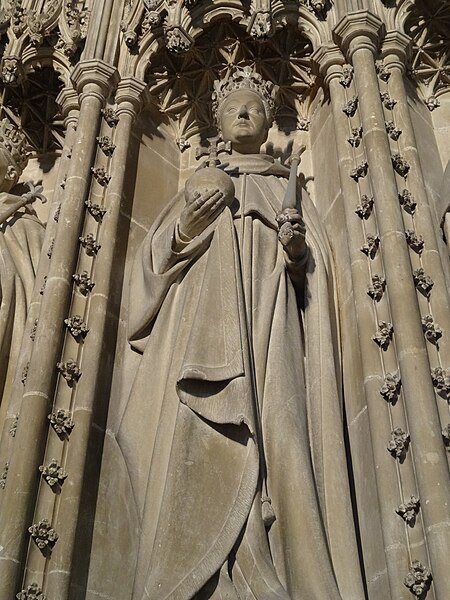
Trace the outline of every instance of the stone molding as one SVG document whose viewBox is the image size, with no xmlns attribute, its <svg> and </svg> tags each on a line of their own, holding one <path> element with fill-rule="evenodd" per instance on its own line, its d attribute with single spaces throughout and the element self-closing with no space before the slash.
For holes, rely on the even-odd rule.
<svg viewBox="0 0 450 600">
<path fill-rule="evenodd" d="M 102 60 L 96 59 L 79 62 L 76 66 L 71 76 L 71 80 L 80 97 L 81 102 L 84 94 L 96 95 L 104 102 L 109 96 L 119 82 L 119 75 L 117 69 L 111 66 Z"/>
<path fill-rule="evenodd" d="M 340 20 L 334 29 L 333 34 L 333 39 L 342 50 L 345 56 L 350 60 L 356 50 L 363 48 L 367 48 L 371 50 L 374 55 L 377 51 L 385 34 L 385 25 L 380 19 L 368 10 L 360 10 L 349 13 Z"/>
</svg>

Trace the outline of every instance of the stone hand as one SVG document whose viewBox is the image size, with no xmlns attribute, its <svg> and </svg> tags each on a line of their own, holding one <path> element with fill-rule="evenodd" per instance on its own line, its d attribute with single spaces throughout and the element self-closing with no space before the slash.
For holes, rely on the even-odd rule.
<svg viewBox="0 0 450 600">
<path fill-rule="evenodd" d="M 306 247 L 305 236 L 305 227 L 303 219 L 300 214 L 296 209 L 288 208 L 278 215 L 276 219 L 279 226 L 279 232 L 278 236 L 279 240 L 290 259 L 295 260 L 299 259 L 304 255 Z"/>
<path fill-rule="evenodd" d="M 191 202 L 187 203 L 180 216 L 179 227 L 180 233 L 184 236 L 191 239 L 203 232 L 205 228 L 213 222 L 223 210 L 227 204 L 223 193 L 217 189 L 201 194 L 196 192 L 195 199 Z"/>
</svg>

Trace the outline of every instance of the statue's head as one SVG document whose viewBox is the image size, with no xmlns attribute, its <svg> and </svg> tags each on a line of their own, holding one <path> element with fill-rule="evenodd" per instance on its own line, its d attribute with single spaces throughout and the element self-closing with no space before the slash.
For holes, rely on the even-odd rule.
<svg viewBox="0 0 450 600">
<path fill-rule="evenodd" d="M 26 165 L 28 160 L 28 156 L 26 148 L 27 142 L 23 133 L 6 119 L 3 119 L 0 123 L 0 192 L 7 192 L 16 184 L 19 177 Z"/>
<path fill-rule="evenodd" d="M 271 83 L 266 81 L 249 67 L 235 70 L 232 76 L 227 79 L 214 82 L 215 90 L 213 96 L 213 110 L 216 122 L 224 141 L 230 141 L 234 150 L 246 154 L 259 152 L 261 145 L 266 141 L 269 129 L 272 123 L 277 88 Z"/>
</svg>

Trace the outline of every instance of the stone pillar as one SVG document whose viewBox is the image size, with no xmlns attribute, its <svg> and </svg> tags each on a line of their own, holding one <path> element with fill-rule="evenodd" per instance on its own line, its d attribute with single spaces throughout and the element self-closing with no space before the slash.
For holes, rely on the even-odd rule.
<svg viewBox="0 0 450 600">
<path fill-rule="evenodd" d="M 396 345 L 405 400 L 406 415 L 411 435 L 411 443 L 419 496 L 436 599 L 443 600 L 447 597 L 450 586 L 448 559 L 450 551 L 450 480 L 433 384 L 430 373 L 430 366 L 412 270 L 399 199 L 399 191 L 393 165 L 404 178 L 401 161 L 393 160 L 387 134 L 375 63 L 382 22 L 368 11 L 358 11 L 344 17 L 335 28 L 335 35 L 348 59 L 353 64 L 360 109 L 364 143 L 368 159 L 368 172 L 372 185 L 376 213 L 392 318 L 394 340 Z M 411 558 L 415 560 L 414 547 L 411 551 Z"/>
<path fill-rule="evenodd" d="M 128 152 L 133 123 L 140 109 L 146 85 L 137 79 L 127 78 L 120 82 L 116 95 L 117 108 L 115 112 L 119 121 L 116 128 L 114 138 L 116 145 L 108 168 L 111 174 L 104 201 L 105 213 L 99 228 L 99 239 L 101 247 L 95 260 L 93 277 L 96 286 L 91 293 L 86 324 L 90 330 L 84 341 L 81 367 L 82 375 L 77 386 L 73 416 L 75 426 L 68 442 L 64 468 L 68 476 L 63 486 L 59 500 L 55 527 L 60 536 L 46 569 L 46 584 L 44 590 L 48 598 L 68 599 L 76 532 L 79 525 L 79 513 L 86 463 L 89 459 L 88 445 L 92 432 L 93 415 L 96 402 L 104 402 L 105 398 L 99 393 L 101 379 L 112 377 L 110 364 L 106 364 L 107 346 L 111 341 L 106 321 L 112 318 L 110 314 L 111 291 L 115 270 L 114 258 L 118 242 L 118 231 Z"/>
<path fill-rule="evenodd" d="M 386 295 L 382 293 L 376 300 L 367 294 L 372 281 L 371 277 L 376 274 L 384 278 L 381 264 L 365 256 L 361 249 L 366 242 L 367 232 L 376 232 L 376 226 L 357 215 L 362 192 L 369 191 L 351 177 L 356 166 L 364 161 L 364 153 L 355 151 L 348 141 L 352 128 L 344 110 L 353 94 L 351 76 L 347 65 L 345 78 L 343 70 L 344 57 L 336 46 L 323 46 L 316 51 L 313 57 L 321 72 L 329 89 L 337 147 L 340 179 L 347 227 L 347 236 L 356 320 L 363 371 L 360 375 L 364 382 L 371 439 L 360 440 L 361 448 L 355 451 L 356 439 L 361 435 L 362 427 L 358 421 L 365 414 L 365 407 L 360 407 L 354 420 L 350 417 L 348 426 L 352 449 L 360 523 L 369 597 L 407 599 L 410 593 L 403 585 L 402 576 L 408 570 L 407 543 L 403 522 L 393 510 L 401 503 L 402 497 L 398 481 L 397 465 L 386 449 L 392 428 L 390 410 L 380 393 L 384 382 L 383 375 L 385 371 L 383 354 L 372 339 L 377 327 L 378 317 L 384 317 L 386 309 Z M 367 480 L 366 467 L 371 469 L 376 478 L 376 490 L 372 489 L 370 484 L 358 485 L 358 481 Z M 368 449 L 372 451 L 374 464 L 365 458 Z M 365 467 L 361 467 L 356 463 L 364 457 Z"/>
<path fill-rule="evenodd" d="M 84 214 L 84 202 L 91 176 L 90 172 L 102 107 L 116 81 L 116 69 L 98 60 L 80 62 L 73 71 L 72 79 L 80 96 L 80 111 L 76 138 L 73 148 L 65 187 L 64 200 L 61 208 L 48 276 L 25 387 L 15 441 L 15 450 L 10 463 L 10 479 L 5 490 L 2 519 L 4 524 L 0 533 L 0 597 L 11 598 L 19 591 L 21 572 L 29 538 L 28 529 L 32 524 L 36 496 L 39 480 L 39 466 L 42 464 L 49 425 L 48 416 L 51 411 L 57 372 L 56 365 L 59 359 L 63 337 L 63 321 L 66 315 L 72 288 L 72 277 L 78 253 L 78 241 Z M 34 514 L 35 524 L 46 518 L 51 524 L 52 514 Z"/>
<path fill-rule="evenodd" d="M 443 334 L 437 343 L 429 342 L 428 347 L 431 369 L 450 369 L 450 309 L 449 294 L 443 268 L 442 259 L 449 261 L 444 244 L 439 247 L 440 235 L 439 226 L 431 209 L 426 189 L 406 92 L 404 81 L 405 65 L 409 39 L 402 33 L 394 31 L 387 34 L 382 49 L 384 60 L 384 68 L 391 74 L 385 86 L 390 96 L 396 103 L 392 110 L 393 123 L 400 132 L 395 150 L 403 156 L 410 168 L 405 185 L 416 206 L 414 210 L 409 212 L 403 211 L 403 217 L 410 242 L 410 254 L 414 270 L 423 269 L 424 274 L 432 279 L 433 287 L 426 296 L 419 295 L 422 318 L 430 315 L 434 324 L 442 329 Z M 437 402 L 443 429 L 450 422 L 450 418 L 447 401 L 438 397 Z"/>
<path fill-rule="evenodd" d="M 42 298 L 41 289 L 44 281 L 47 276 L 49 267 L 49 258 L 47 254 L 54 238 L 57 226 L 58 210 L 61 200 L 61 194 L 63 190 L 59 183 L 63 181 L 67 172 L 72 147 L 74 140 L 79 109 L 78 95 L 73 88 L 66 88 L 60 94 L 60 100 L 59 104 L 64 121 L 66 132 L 56 179 L 57 183 L 53 196 L 44 238 L 42 255 L 37 269 L 34 288 L 27 316 L 26 333 L 22 343 L 21 352 L 22 361 L 18 366 L 11 396 L 8 400 L 8 407 L 5 422 L 0 424 L 4 430 L 0 434 L 0 466 L 6 461 L 10 462 L 10 455 L 13 449 L 15 439 L 14 423 L 20 410 L 23 388 L 21 380 L 23 367 L 30 357 L 34 336 L 33 332 L 36 328 L 36 321 L 38 320 Z M 0 495 L 0 510 L 1 512 L 2 495 Z"/>
</svg>

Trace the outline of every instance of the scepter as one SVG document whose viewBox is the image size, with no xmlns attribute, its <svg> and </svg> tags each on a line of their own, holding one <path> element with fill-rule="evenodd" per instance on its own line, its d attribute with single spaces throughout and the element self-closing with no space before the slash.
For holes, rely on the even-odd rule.
<svg viewBox="0 0 450 600">
<path fill-rule="evenodd" d="M 306 149 L 306 145 L 302 145 L 293 151 L 288 161 L 290 168 L 290 172 L 288 184 L 282 206 L 282 213 L 287 209 L 293 209 L 297 208 L 297 172 L 298 166 L 301 160 L 301 156 Z"/>
</svg>

